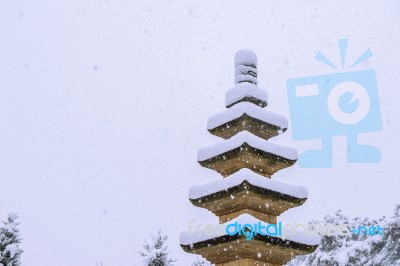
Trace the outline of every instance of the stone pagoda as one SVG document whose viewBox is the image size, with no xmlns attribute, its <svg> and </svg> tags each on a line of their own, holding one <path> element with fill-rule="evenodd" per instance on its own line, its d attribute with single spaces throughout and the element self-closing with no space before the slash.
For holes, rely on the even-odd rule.
<svg viewBox="0 0 400 266">
<path fill-rule="evenodd" d="M 283 265 L 296 256 L 311 253 L 318 247 L 318 242 L 297 234 L 287 237 L 255 234 L 251 240 L 247 240 L 245 235 L 241 234 L 232 235 L 225 232 L 226 225 L 236 222 L 243 224 L 254 224 L 260 221 L 264 224 L 277 224 L 277 217 L 288 209 L 302 205 L 306 200 L 308 195 L 305 187 L 283 183 L 272 179 L 273 174 L 280 170 L 293 165 L 297 159 L 297 150 L 273 143 L 269 139 L 285 132 L 288 126 L 288 122 L 286 118 L 267 109 L 268 101 L 268 96 L 266 92 L 258 87 L 257 74 L 257 57 L 252 51 L 244 49 L 237 52 L 234 59 L 235 73 L 235 87 L 229 90 L 226 94 L 225 104 L 227 109 L 211 117 L 208 121 L 208 132 L 224 139 L 214 145 L 200 149 L 198 153 L 198 162 L 203 166 L 216 171 L 224 177 L 213 182 L 190 188 L 189 197 L 193 205 L 207 209 L 219 217 L 220 228 L 224 230 L 214 231 L 183 231 L 180 238 L 182 248 L 187 252 L 198 254 L 217 266 L 246 266 L 250 265 L 267 266 Z"/>
</svg>

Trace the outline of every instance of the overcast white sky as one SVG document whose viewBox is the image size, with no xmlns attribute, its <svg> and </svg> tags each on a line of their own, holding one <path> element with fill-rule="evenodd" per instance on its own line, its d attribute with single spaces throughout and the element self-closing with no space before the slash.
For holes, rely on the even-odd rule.
<svg viewBox="0 0 400 266">
<path fill-rule="evenodd" d="M 398 164 L 400 77 L 400 3 L 396 1 L 266 1 L 53 1 L 31 1 L 1 0 L 0 5 L 0 218 L 4 220 L 8 212 L 17 212 L 20 216 L 24 252 L 22 265 L 37 266 L 69 265 L 86 266 L 102 261 L 104 266 L 142 265 L 138 253 L 144 240 L 161 228 L 169 237 L 169 250 L 179 265 L 187 266 L 195 258 L 180 249 L 178 235 L 192 219 L 202 222 L 217 222 L 217 218 L 207 211 L 190 205 L 187 194 L 190 186 L 222 178 L 216 172 L 200 167 L 196 161 L 197 150 L 218 140 L 206 131 L 207 117 L 224 109 L 224 94 L 233 84 L 233 56 L 239 48 L 250 48 L 258 54 L 260 86 L 268 91 L 270 98 L 269 108 L 289 117 L 285 83 L 288 78 L 336 73 L 313 58 L 319 49 L 336 62 L 340 62 L 337 39 L 348 38 L 348 57 L 351 62 L 369 47 L 375 55 L 356 69 L 371 68 L 377 71 L 383 126 L 383 131 L 362 135 L 361 140 L 379 147 L 382 153 L 381 164 L 346 164 L 344 137 L 335 138 L 334 165 L 333 169 L 302 169 L 296 165 L 275 175 L 276 179 L 307 186 L 310 196 L 305 205 L 281 215 L 281 221 L 306 221 L 319 218 L 340 208 L 351 216 L 360 215 L 374 217 L 391 214 L 395 204 L 400 202 Z M 302 151 L 318 145 L 318 141 L 293 142 L 290 129 L 276 140 Z"/>
</svg>

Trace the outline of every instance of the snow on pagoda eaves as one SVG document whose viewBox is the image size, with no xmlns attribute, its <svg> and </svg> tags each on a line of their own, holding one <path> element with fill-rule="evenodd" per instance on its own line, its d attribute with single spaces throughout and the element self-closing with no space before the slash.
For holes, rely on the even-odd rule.
<svg viewBox="0 0 400 266">
<path fill-rule="evenodd" d="M 298 231 L 297 233 L 286 236 L 263 236 L 259 234 L 253 237 L 251 241 L 246 240 L 246 236 L 237 234 L 233 236 L 228 235 L 223 229 L 230 224 L 237 222 L 242 225 L 247 224 L 253 225 L 259 222 L 264 223 L 248 214 L 243 214 L 238 217 L 228 222 L 215 226 L 216 231 L 206 227 L 202 230 L 191 230 L 183 231 L 180 235 L 180 244 L 185 251 L 199 254 L 216 264 L 228 261 L 234 261 L 243 258 L 248 258 L 258 260 L 267 261 L 271 263 L 284 264 L 288 261 L 287 258 L 294 256 L 308 254 L 316 250 L 320 242 L 320 238 L 318 234 L 310 232 L 306 232 Z"/>
<path fill-rule="evenodd" d="M 249 102 L 261 107 L 267 106 L 268 95 L 267 92 L 259 88 L 258 86 L 251 83 L 244 82 L 235 85 L 235 87 L 227 91 L 225 98 L 225 106 L 230 107 L 240 102 Z"/>
<path fill-rule="evenodd" d="M 251 103 L 245 102 L 241 102 L 229 108 L 210 117 L 207 124 L 208 131 L 213 134 L 226 139 L 231 137 L 241 131 L 248 131 L 264 139 L 268 139 L 276 136 L 286 131 L 288 124 L 288 120 L 280 114 L 271 111 L 257 106 Z"/>
<path fill-rule="evenodd" d="M 256 174 L 248 169 L 243 169 L 228 177 L 204 184 L 205 185 L 192 186 L 189 191 L 189 198 L 192 200 L 197 200 L 206 196 L 214 194 L 218 192 L 225 191 L 231 188 L 238 186 L 246 181 L 253 186 L 261 188 L 278 193 L 282 196 L 290 197 L 300 199 L 302 200 L 308 198 L 308 193 L 306 187 L 301 185 L 294 185 L 266 178 L 257 174 Z"/>
<path fill-rule="evenodd" d="M 306 200 L 308 195 L 307 190 L 304 186 L 293 185 L 266 178 L 255 173 L 247 169 L 243 169 L 226 178 L 198 186 L 191 187 L 189 193 L 189 198 L 193 205 L 207 209 L 217 215 L 223 221 L 228 220 L 241 214 L 241 210 L 251 210 L 253 215 L 269 223 L 276 222 L 276 217 L 291 208 L 301 206 Z"/>
<path fill-rule="evenodd" d="M 252 134 L 246 131 L 243 131 L 228 139 L 221 141 L 213 145 L 202 148 L 198 151 L 197 161 L 203 166 L 214 170 L 226 176 L 236 172 L 243 168 L 248 168 L 262 175 L 269 177 L 278 171 L 294 164 L 298 158 L 298 154 L 296 149 L 267 141 Z"/>
<path fill-rule="evenodd" d="M 206 228 L 193 230 L 188 230 L 181 232 L 180 237 L 180 244 L 185 245 L 189 245 L 219 237 L 227 235 L 226 230 L 227 225 L 237 222 L 243 225 L 248 224 L 253 225 L 258 223 L 265 224 L 265 222 L 259 220 L 248 214 L 243 214 L 238 217 L 230 221 L 220 224 L 215 225 L 214 228 L 217 230 L 210 230 L 210 228 Z M 287 232 L 286 231 L 287 235 L 285 235 L 285 231 L 282 232 L 282 236 L 276 236 L 276 238 L 310 246 L 318 245 L 320 242 L 320 237 L 317 232 L 311 231 L 303 231 L 299 230 L 294 234 L 291 232 Z"/>
</svg>

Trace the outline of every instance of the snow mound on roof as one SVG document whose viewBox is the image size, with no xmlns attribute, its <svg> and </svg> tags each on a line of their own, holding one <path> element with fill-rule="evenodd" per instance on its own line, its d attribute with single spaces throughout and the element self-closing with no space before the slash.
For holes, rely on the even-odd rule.
<svg viewBox="0 0 400 266">
<path fill-rule="evenodd" d="M 293 185 L 278 181 L 267 178 L 257 174 L 252 171 L 248 169 L 242 169 L 228 177 L 204 184 L 205 185 L 192 186 L 189 191 L 189 199 L 196 199 L 228 189 L 239 185 L 246 181 L 255 186 L 267 189 L 291 196 L 303 199 L 308 197 L 308 192 L 305 186 L 297 185 Z"/>
<path fill-rule="evenodd" d="M 267 110 L 248 102 L 241 102 L 227 109 L 212 116 L 208 120 L 207 127 L 209 130 L 220 126 L 238 118 L 245 114 L 269 124 L 274 125 L 283 129 L 286 129 L 288 126 L 288 120 L 280 114 Z"/>
<path fill-rule="evenodd" d="M 243 131 L 226 140 L 221 141 L 213 145 L 207 147 L 201 148 L 198 152 L 197 161 L 204 161 L 232 150 L 238 148 L 245 143 L 249 144 L 251 147 L 256 148 L 263 151 L 277 155 L 290 160 L 297 160 L 298 156 L 297 150 L 293 148 L 276 144 L 258 137 L 246 131 Z"/>
<path fill-rule="evenodd" d="M 240 65 L 252 65 L 257 66 L 257 57 L 255 53 L 249 49 L 241 49 L 235 54 L 234 61 L 234 66 L 236 67 Z"/>
<path fill-rule="evenodd" d="M 227 235 L 225 229 L 227 225 L 237 222 L 242 225 L 247 224 L 253 225 L 259 222 L 266 225 L 266 223 L 248 214 L 243 214 L 230 221 L 214 226 L 214 230 L 210 230 L 210 228 L 206 227 L 200 230 L 188 230 L 181 232 L 180 237 L 180 245 L 191 245 L 200 242 L 213 239 L 214 238 Z M 320 242 L 320 238 L 318 234 L 312 231 L 306 233 L 303 231 L 297 231 L 295 235 L 290 233 L 286 235 L 283 226 L 282 236 L 275 236 L 278 238 L 295 242 L 307 245 L 318 245 Z"/>
<path fill-rule="evenodd" d="M 259 88 L 258 86 L 248 82 L 241 82 L 243 83 L 238 83 L 235 87 L 227 91 L 225 97 L 225 106 L 229 106 L 237 102 L 246 97 L 252 97 L 260 100 L 266 102 L 268 101 L 268 96 L 267 92 Z"/>
</svg>

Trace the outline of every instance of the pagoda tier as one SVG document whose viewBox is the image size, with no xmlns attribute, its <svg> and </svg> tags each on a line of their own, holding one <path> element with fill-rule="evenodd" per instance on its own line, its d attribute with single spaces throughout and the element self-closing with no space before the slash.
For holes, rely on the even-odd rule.
<svg viewBox="0 0 400 266">
<path fill-rule="evenodd" d="M 258 265 L 256 266 L 272 265 L 276 266 L 284 265 L 298 255 L 305 255 L 314 252 L 318 246 L 318 242 L 314 245 L 309 245 L 292 241 L 284 240 L 274 237 L 255 236 L 250 244 L 244 237 L 226 235 L 226 236 L 219 237 L 198 242 L 194 244 L 181 245 L 183 249 L 187 252 L 200 255 L 217 266 L 221 266 L 230 265 L 234 266 L 241 265 Z M 230 262 L 236 262 L 236 264 L 227 264 Z"/>
<path fill-rule="evenodd" d="M 294 164 L 297 159 L 297 150 L 270 142 L 260 138 L 246 131 L 242 131 L 229 139 L 217 143 L 211 146 L 200 149 L 198 153 L 198 162 L 203 166 L 216 171 L 224 176 L 227 176 L 236 172 L 243 168 L 248 168 L 255 172 L 264 176 L 269 177 L 278 171 Z"/>
<path fill-rule="evenodd" d="M 209 118 L 207 125 L 209 132 L 217 136 L 227 139 L 242 131 L 247 131 L 259 137 L 267 140 L 280 134 L 287 130 L 288 123 L 287 119 L 281 115 L 257 106 L 251 103 L 245 102 L 241 102 L 232 106 L 232 107 Z"/>
<path fill-rule="evenodd" d="M 318 235 L 314 234 L 299 234 L 291 236 L 264 236 L 260 234 L 254 235 L 250 241 L 246 240 L 246 236 L 236 234 L 232 236 L 222 231 L 212 231 L 208 230 L 190 231 L 185 231 L 181 233 L 180 238 L 182 248 L 187 252 L 200 255 L 213 263 L 217 266 L 234 265 L 255 265 L 259 266 L 266 265 L 283 265 L 292 260 L 295 256 L 309 254 L 317 249 L 319 241 Z M 261 221 L 247 214 L 244 214 L 229 222 L 222 224 L 222 228 L 234 223 L 254 225 Z"/>
<path fill-rule="evenodd" d="M 224 139 L 213 145 L 200 149 L 196 158 L 201 166 L 217 171 L 225 178 L 204 185 L 191 187 L 189 194 L 190 201 L 196 206 L 207 209 L 219 217 L 220 226 L 225 227 L 232 223 L 253 224 L 260 222 L 270 224 L 277 224 L 277 217 L 288 209 L 302 205 L 308 197 L 306 187 L 287 184 L 271 179 L 272 175 L 278 171 L 294 164 L 298 157 L 297 150 L 271 142 L 269 139 L 286 131 L 288 124 L 287 118 L 266 109 L 268 98 L 267 93 L 258 87 L 257 74 L 257 59 L 255 54 L 248 50 L 240 50 L 235 57 L 235 86 L 226 93 L 225 104 L 227 109 L 211 117 L 208 121 L 207 128 L 211 133 Z M 317 248 L 319 241 L 318 235 L 310 240 L 309 235 L 301 236 L 299 231 L 295 236 L 269 235 L 256 234 L 250 241 L 244 235 L 238 234 L 230 235 L 224 230 L 210 234 L 209 231 L 196 230 L 183 232 L 180 237 L 181 246 L 185 251 L 202 256 L 217 266 L 276 266 L 285 264 L 297 255 L 309 254 Z"/>
<path fill-rule="evenodd" d="M 196 206 L 207 209 L 219 217 L 221 222 L 225 222 L 233 219 L 244 213 L 248 213 L 260 220 L 269 223 L 276 223 L 276 217 L 291 208 L 302 205 L 307 200 L 307 189 L 303 186 L 292 185 L 266 178 L 258 175 L 247 169 L 243 169 L 238 172 L 226 178 L 198 186 L 191 187 L 189 194 L 190 201 Z"/>
<path fill-rule="evenodd" d="M 266 107 L 267 105 L 268 96 L 266 92 L 262 90 L 257 86 L 251 83 L 241 82 L 242 83 L 237 83 L 235 87 L 231 89 L 226 93 L 225 102 L 226 107 L 231 107 L 238 103 L 245 102 L 249 102 L 261 107 Z"/>
</svg>

